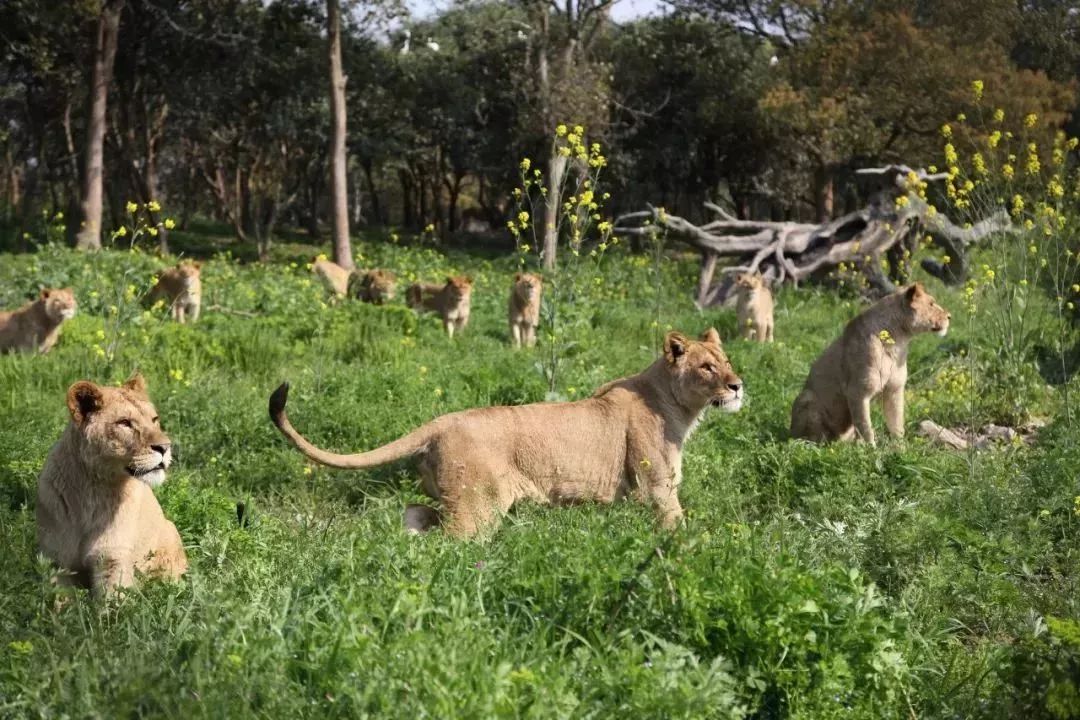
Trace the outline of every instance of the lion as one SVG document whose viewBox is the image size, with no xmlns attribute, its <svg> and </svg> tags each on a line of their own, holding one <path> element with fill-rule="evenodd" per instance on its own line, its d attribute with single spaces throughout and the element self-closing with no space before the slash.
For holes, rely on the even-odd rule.
<svg viewBox="0 0 1080 720">
<path fill-rule="evenodd" d="M 319 255 L 312 260 L 312 270 L 320 279 L 328 292 L 340 298 L 346 297 L 348 291 L 348 287 L 351 277 L 351 273 L 334 262 L 329 260 L 325 256 Z"/>
<path fill-rule="evenodd" d="M 542 287 L 542 277 L 538 274 L 517 272 L 514 276 L 509 303 L 509 322 L 513 345 L 519 348 L 524 344 L 532 348 L 536 341 L 536 331 L 539 321 Z"/>
<path fill-rule="evenodd" d="M 201 309 L 201 262 L 186 260 L 180 262 L 175 266 L 160 273 L 158 280 L 148 295 L 147 302 L 151 305 L 163 299 L 169 305 L 173 319 L 182 324 L 188 322 L 197 322 Z"/>
<path fill-rule="evenodd" d="M 13 311 L 0 312 L 0 352 L 28 351 L 46 354 L 54 347 L 59 338 L 61 325 L 75 315 L 77 310 L 77 302 L 71 287 L 59 289 L 42 289 L 38 298 Z"/>
<path fill-rule="evenodd" d="M 736 307 L 737 319 L 740 335 L 743 339 L 755 340 L 759 342 L 772 342 L 774 338 L 773 333 L 773 298 L 768 284 L 760 273 L 739 273 L 735 279 L 737 303 Z"/>
<path fill-rule="evenodd" d="M 146 382 L 138 372 L 120 387 L 104 387 L 85 380 L 72 384 L 66 395 L 71 419 L 58 442 L 52 447 L 38 480 L 36 516 L 38 545 L 42 553 L 71 574 L 61 580 L 89 588 L 97 596 L 134 584 L 137 572 L 175 579 L 187 570 L 187 560 L 177 528 L 165 516 L 151 489 L 163 483 L 172 458 L 170 439 L 161 428 L 157 411 L 146 394 Z"/>
<path fill-rule="evenodd" d="M 932 332 L 944 337 L 948 331 L 951 315 L 926 292 L 921 284 L 917 283 L 883 298 L 848 323 L 842 335 L 830 345 L 812 366 L 803 389 L 793 404 L 791 418 L 791 436 L 816 442 L 851 439 L 856 435 L 872 445 L 876 442 L 870 415 L 870 401 L 881 395 L 887 430 L 896 438 L 904 435 L 904 393 L 907 376 L 907 356 L 909 344 L 917 333 Z"/>
<path fill-rule="evenodd" d="M 627 496 L 652 505 L 662 528 L 673 528 L 683 516 L 678 497 L 683 446 L 709 405 L 735 413 L 743 404 L 743 384 L 724 353 L 716 329 L 708 329 L 697 342 L 675 331 L 665 337 L 663 355 L 640 374 L 609 382 L 588 398 L 572 402 L 479 408 L 443 415 L 397 440 L 367 453 L 340 455 L 316 447 L 292 427 L 285 413 L 289 384 L 284 382 L 269 398 L 269 416 L 285 437 L 308 458 L 331 467 L 350 469 L 371 468 L 406 458 L 416 458 L 426 494 L 442 504 L 442 523 L 450 536 L 467 538 L 489 529 L 519 500 L 530 499 L 543 504 L 562 505 L 585 501 L 608 503 Z M 406 527 L 417 532 L 440 522 L 433 509 L 414 505 L 406 510 Z"/>
<path fill-rule="evenodd" d="M 392 271 L 381 269 L 375 269 L 362 272 L 358 271 L 351 274 L 348 283 L 348 295 L 364 302 L 380 305 L 394 299 L 396 292 L 396 276 Z"/>
<path fill-rule="evenodd" d="M 417 283 L 410 286 L 407 291 L 407 301 L 410 307 L 435 311 L 440 314 L 447 334 L 452 338 L 455 332 L 463 330 L 469 321 L 473 280 L 467 276 L 449 276 L 445 285 L 426 283 Z"/>
</svg>

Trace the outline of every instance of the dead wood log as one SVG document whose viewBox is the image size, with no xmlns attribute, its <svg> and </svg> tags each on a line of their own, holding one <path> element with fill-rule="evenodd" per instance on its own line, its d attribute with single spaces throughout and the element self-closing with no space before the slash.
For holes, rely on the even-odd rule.
<svg viewBox="0 0 1080 720">
<path fill-rule="evenodd" d="M 732 293 L 731 275 L 740 272 L 761 272 L 771 283 L 798 282 L 833 270 L 844 264 L 862 272 L 876 296 L 895 290 L 895 283 L 903 278 L 899 260 L 916 252 L 918 238 L 926 234 L 951 258 L 948 263 L 927 259 L 921 264 L 926 271 L 950 283 L 962 282 L 967 272 L 967 247 L 992 233 L 1013 231 L 1007 214 L 1002 211 L 971 226 L 961 227 L 933 209 L 924 198 L 926 184 L 948 178 L 944 173 L 931 174 L 902 165 L 891 165 L 880 168 L 865 168 L 856 172 L 876 185 L 866 207 L 822 224 L 744 220 L 737 219 L 712 202 L 704 205 L 718 218 L 700 226 L 650 205 L 645 210 L 622 215 L 615 220 L 614 232 L 622 236 L 643 237 L 662 231 L 697 248 L 703 255 L 696 302 L 702 307 L 724 304 Z M 736 258 L 735 263 L 722 268 L 719 282 L 712 281 L 721 257 Z M 882 267 L 888 253 L 893 259 L 887 271 Z"/>
</svg>

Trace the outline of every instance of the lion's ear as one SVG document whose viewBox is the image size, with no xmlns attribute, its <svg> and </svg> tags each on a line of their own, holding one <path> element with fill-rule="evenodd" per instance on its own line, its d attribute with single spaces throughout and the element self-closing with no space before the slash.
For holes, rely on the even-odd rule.
<svg viewBox="0 0 1080 720">
<path fill-rule="evenodd" d="M 447 276 L 446 281 L 447 284 L 454 284 L 454 278 L 451 276 Z"/>
<path fill-rule="evenodd" d="M 721 346 L 720 336 L 715 328 L 710 327 L 701 334 L 700 339 L 702 342 L 712 344 L 718 347 Z"/>
<path fill-rule="evenodd" d="M 519 282 L 522 278 L 524 273 L 520 272 L 516 272 L 514 275 L 514 280 L 515 282 Z"/>
<path fill-rule="evenodd" d="M 52 291 L 47 288 L 43 288 L 40 293 L 40 299 L 44 300 L 49 298 Z"/>
<path fill-rule="evenodd" d="M 679 358 L 684 356 L 690 341 L 682 334 L 675 331 L 671 331 L 665 336 L 664 345 L 664 353 L 669 364 L 673 364 L 677 362 Z"/>
<path fill-rule="evenodd" d="M 135 371 L 123 385 L 124 388 L 141 393 L 146 393 L 147 384 L 145 378 L 139 371 Z"/>
<path fill-rule="evenodd" d="M 201 270 L 203 263 L 197 260 L 192 262 L 192 264 L 196 270 Z"/>
<path fill-rule="evenodd" d="M 103 393 L 99 387 L 88 381 L 78 381 L 69 388 L 67 394 L 67 405 L 73 421 L 81 425 L 93 413 L 101 409 L 103 405 Z"/>
<path fill-rule="evenodd" d="M 906 290 L 906 297 L 909 302 L 912 302 L 926 293 L 921 283 L 916 282 Z"/>
</svg>

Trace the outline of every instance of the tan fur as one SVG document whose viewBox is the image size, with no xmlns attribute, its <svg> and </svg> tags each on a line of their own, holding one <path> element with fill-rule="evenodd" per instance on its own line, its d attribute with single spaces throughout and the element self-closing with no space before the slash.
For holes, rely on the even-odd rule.
<svg viewBox="0 0 1080 720">
<path fill-rule="evenodd" d="M 77 303 L 71 287 L 61 289 L 43 289 L 38 299 L 24 305 L 17 310 L 6 312 L 0 311 L 0 352 L 25 351 L 48 353 L 58 340 L 62 323 L 76 314 Z"/>
<path fill-rule="evenodd" d="M 350 279 L 350 272 L 331 261 L 320 256 L 313 259 L 312 264 L 312 270 L 320 279 L 328 292 L 339 297 L 345 297 Z"/>
<path fill-rule="evenodd" d="M 349 295 L 365 302 L 380 305 L 393 299 L 396 294 L 396 276 L 392 271 L 381 269 L 374 269 L 361 272 L 354 272 L 349 279 Z"/>
<path fill-rule="evenodd" d="M 187 569 L 186 556 L 176 527 L 166 519 L 151 489 L 165 480 L 165 472 L 171 461 L 171 442 L 159 425 L 157 413 L 146 393 L 144 379 L 137 374 L 121 387 L 102 387 L 86 381 L 77 382 L 68 389 L 67 402 L 71 419 L 59 441 L 52 447 L 38 480 L 36 516 L 38 544 L 41 552 L 74 575 L 71 580 L 100 594 L 134 583 L 135 572 L 157 574 L 174 579 Z"/>
<path fill-rule="evenodd" d="M 774 326 L 773 316 L 774 302 L 769 285 L 759 273 L 740 273 L 735 279 L 737 303 L 736 309 L 740 338 L 772 343 Z"/>
<path fill-rule="evenodd" d="M 918 283 L 884 298 L 850 321 L 839 338 L 832 343 L 812 366 L 805 386 L 793 405 L 791 420 L 791 436 L 817 442 L 853 438 L 856 432 L 864 441 L 874 444 L 875 437 L 870 418 L 870 402 L 878 396 L 882 398 L 887 429 L 892 436 L 902 437 L 904 432 L 904 392 L 907 375 L 907 352 L 912 339 L 917 333 L 936 332 L 943 337 L 947 332 L 951 316 Z"/>
<path fill-rule="evenodd" d="M 444 328 L 451 338 L 456 331 L 462 331 L 468 323 L 470 315 L 471 297 L 473 287 L 471 278 L 467 276 L 448 277 L 445 285 L 422 283 L 413 284 L 408 288 L 406 297 L 409 306 L 415 309 L 424 309 L 438 312 L 443 321 Z"/>
<path fill-rule="evenodd" d="M 152 305 L 163 299 L 170 308 L 173 319 L 181 323 L 198 321 L 201 309 L 201 261 L 181 261 L 174 267 L 166 269 L 160 273 L 158 281 L 149 293 L 147 302 Z"/>
<path fill-rule="evenodd" d="M 371 468 L 405 458 L 417 458 L 425 492 L 441 503 L 446 528 L 451 535 L 468 537 L 489 528 L 520 499 L 559 505 L 584 501 L 609 502 L 630 495 L 653 506 L 663 527 L 673 527 L 683 515 L 678 496 L 683 445 L 709 404 L 734 412 L 742 406 L 743 386 L 723 351 L 716 330 L 709 329 L 698 342 L 672 331 L 665 339 L 664 354 L 642 373 L 605 384 L 592 397 L 574 402 L 474 409 L 445 415 L 380 448 L 356 455 L 339 455 L 315 447 L 292 427 L 284 413 L 289 384 L 284 384 L 270 397 L 270 415 L 276 426 L 308 458 L 333 467 L 349 469 Z M 417 514 L 413 508 L 406 520 L 432 515 L 430 509 Z"/>
<path fill-rule="evenodd" d="M 542 290 L 542 277 L 538 274 L 517 272 L 514 277 L 510 295 L 508 316 L 513 346 L 520 347 L 524 344 L 531 348 L 536 343 L 536 329 L 539 324 Z"/>
</svg>

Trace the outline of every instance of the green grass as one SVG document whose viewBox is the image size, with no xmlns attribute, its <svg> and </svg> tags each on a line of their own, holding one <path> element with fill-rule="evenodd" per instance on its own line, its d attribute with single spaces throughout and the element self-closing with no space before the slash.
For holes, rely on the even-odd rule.
<svg viewBox="0 0 1080 720">
<path fill-rule="evenodd" d="M 450 342 L 433 316 L 418 317 L 399 303 L 380 308 L 352 303 L 328 307 L 303 264 L 316 249 L 286 245 L 273 266 L 242 265 L 221 256 L 204 266 L 204 304 L 204 320 L 192 327 L 168 324 L 124 297 L 129 284 L 137 294 L 163 262 L 142 254 L 112 253 L 84 256 L 58 249 L 0 258 L 0 307 L 16 306 L 41 285 L 74 285 L 82 306 L 50 356 L 0 356 L 0 681 L 0 717 L 694 717 L 1066 717 L 1079 642 L 1068 655 L 1070 622 L 1080 617 L 1076 431 L 1062 420 L 1062 386 L 1033 385 L 1030 412 L 1052 420 L 1038 446 L 1004 448 L 970 459 L 912 437 L 920 418 L 960 423 L 969 415 L 971 390 L 941 379 L 973 349 L 983 357 L 995 352 L 992 341 L 966 322 L 958 295 L 930 285 L 956 318 L 950 339 L 919 338 L 912 349 L 907 441 L 815 447 L 786 440 L 789 407 L 813 359 L 860 306 L 822 291 L 786 289 L 779 293 L 774 346 L 729 341 L 726 347 L 750 397 L 739 415 L 709 414 L 685 448 L 683 498 L 689 522 L 675 534 L 656 532 L 649 509 L 631 504 L 553 509 L 519 506 L 487 541 L 455 542 L 438 532 L 410 538 L 401 531 L 402 508 L 422 496 L 407 464 L 359 474 L 310 466 L 284 442 L 266 418 L 267 396 L 282 379 L 291 380 L 290 417 L 320 445 L 353 452 L 385 442 L 440 414 L 472 406 L 541 401 L 548 391 L 534 351 L 511 351 L 504 309 L 512 262 L 371 241 L 357 248 L 366 264 L 393 267 L 405 280 L 467 270 L 477 279 L 471 327 Z M 112 603 L 96 604 L 83 593 L 58 607 L 49 567 L 35 556 L 33 493 L 42 461 L 67 421 L 63 392 L 76 379 L 118 383 L 139 368 L 177 449 L 176 462 L 158 497 L 184 537 L 192 569 L 181 584 L 152 582 Z M 663 267 L 660 297 L 649 261 L 616 253 L 581 300 L 557 390 L 571 399 L 652 362 L 658 331 L 670 326 L 695 333 L 713 324 L 729 339 L 735 325 L 732 311 L 697 312 L 688 299 L 695 263 L 673 258 Z M 975 387 L 984 413 L 994 413 L 990 380 Z"/>
</svg>

